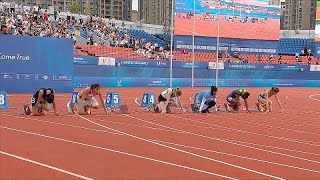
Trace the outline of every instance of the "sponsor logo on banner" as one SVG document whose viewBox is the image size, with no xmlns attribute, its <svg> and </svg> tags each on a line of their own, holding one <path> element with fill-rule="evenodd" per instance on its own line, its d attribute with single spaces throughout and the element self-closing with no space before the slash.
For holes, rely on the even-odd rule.
<svg viewBox="0 0 320 180">
<path fill-rule="evenodd" d="M 9 74 L 0 74 L 1 79 L 9 79 L 7 80 L 12 79 L 16 79 L 16 75 L 15 74 L 11 74 L 7 73 Z"/>
<path fill-rule="evenodd" d="M 161 80 L 157 81 L 155 80 L 150 83 L 148 83 L 148 86 L 164 86 L 167 84 L 163 83 L 162 82 Z"/>
<path fill-rule="evenodd" d="M 208 65 L 208 69 L 217 69 L 216 64 L 216 62 L 209 62 Z M 224 63 L 222 62 L 218 62 L 218 69 L 224 69 Z"/>
<path fill-rule="evenodd" d="M 300 68 L 299 68 L 294 65 L 287 65 L 284 67 L 282 67 L 282 70 L 300 70 Z"/>
<path fill-rule="evenodd" d="M 120 61 L 121 64 L 128 65 L 148 65 L 148 62 L 146 61 L 142 61 L 128 60 L 124 60 Z"/>
<path fill-rule="evenodd" d="M 255 65 L 247 64 L 230 64 L 227 66 L 231 69 L 256 69 L 256 66 Z"/>
<path fill-rule="evenodd" d="M 38 80 L 53 80 L 53 75 L 41 74 L 36 75 L 38 76 Z"/>
<path fill-rule="evenodd" d="M 17 79 L 22 80 L 35 80 L 36 79 L 36 75 L 34 74 L 18 74 Z"/>
<path fill-rule="evenodd" d="M 320 65 L 311 65 L 310 67 L 310 71 L 320 71 Z"/>
<path fill-rule="evenodd" d="M 122 80 L 118 80 L 117 83 L 117 87 L 121 87 L 122 85 Z"/>
<path fill-rule="evenodd" d="M 274 65 L 266 65 L 265 64 L 264 69 L 268 70 L 272 70 L 276 68 L 275 67 Z"/>
<path fill-rule="evenodd" d="M 115 58 L 105 57 L 99 57 L 99 60 L 98 65 L 115 66 Z"/>
<path fill-rule="evenodd" d="M 157 62 L 157 66 L 166 66 L 167 64 L 167 62 L 163 62 L 159 61 Z"/>
<path fill-rule="evenodd" d="M 54 75 L 54 80 L 67 81 L 72 80 L 72 76 L 70 75 Z"/>
</svg>

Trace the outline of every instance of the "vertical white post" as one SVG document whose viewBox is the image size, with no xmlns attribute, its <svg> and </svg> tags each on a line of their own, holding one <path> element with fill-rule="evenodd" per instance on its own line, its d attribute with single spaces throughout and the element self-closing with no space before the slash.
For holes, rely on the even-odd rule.
<svg viewBox="0 0 320 180">
<path fill-rule="evenodd" d="M 172 77 L 173 61 L 173 30 L 174 14 L 174 0 L 171 0 L 171 9 L 172 7 L 171 14 L 171 39 L 170 54 L 170 88 L 172 88 Z"/>
<path fill-rule="evenodd" d="M 194 55 L 195 51 L 195 17 L 196 13 L 194 12 L 196 12 L 195 8 L 196 0 L 194 0 L 193 19 L 192 37 L 192 83 L 191 81 L 192 85 L 191 83 L 192 87 L 191 85 L 192 89 L 194 86 L 194 69 L 195 57 L 195 53 Z"/>
<path fill-rule="evenodd" d="M 218 87 L 218 70 L 219 54 L 219 49 L 220 33 L 220 25 L 219 20 L 220 22 L 219 17 L 220 13 L 220 9 L 218 9 L 218 19 L 217 17 L 218 21 L 217 34 L 217 49 L 216 54 L 217 52 L 216 57 L 216 79 L 215 86 Z"/>
</svg>

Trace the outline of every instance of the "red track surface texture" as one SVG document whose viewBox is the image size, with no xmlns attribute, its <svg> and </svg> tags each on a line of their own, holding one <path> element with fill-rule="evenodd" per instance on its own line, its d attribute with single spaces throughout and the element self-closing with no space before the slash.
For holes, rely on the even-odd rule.
<svg viewBox="0 0 320 180">
<path fill-rule="evenodd" d="M 72 95 L 62 94 L 57 95 L 59 111 L 62 115 L 56 118 L 51 111 L 44 117 L 28 117 L 19 115 L 19 107 L 30 100 L 31 95 L 9 95 L 10 111 L 0 111 L 0 133 L 1 137 L 0 146 L 0 179 L 147 179 L 292 179 L 320 179 L 320 94 L 320 89 L 304 89 L 300 88 L 290 89 L 282 88 L 280 97 L 286 111 L 282 114 L 274 101 L 274 112 L 269 114 L 255 113 L 248 114 L 244 112 L 237 114 L 221 112 L 208 114 L 183 114 L 178 110 L 174 110 L 172 114 L 163 116 L 143 111 L 135 102 L 135 98 L 140 103 L 143 89 L 112 89 L 121 93 L 121 99 L 123 103 L 129 105 L 130 115 L 113 114 L 109 116 L 104 115 L 102 109 L 97 110 L 91 115 L 81 117 L 66 114 L 66 104 Z M 183 103 L 190 103 L 189 98 L 202 89 L 183 89 Z M 262 89 L 249 89 L 252 93 L 250 103 L 252 107 Z M 226 95 L 232 89 L 219 89 L 219 101 L 224 101 Z M 162 89 L 152 89 L 155 93 L 159 93 Z M 105 95 L 111 89 L 104 89 Z"/>
</svg>

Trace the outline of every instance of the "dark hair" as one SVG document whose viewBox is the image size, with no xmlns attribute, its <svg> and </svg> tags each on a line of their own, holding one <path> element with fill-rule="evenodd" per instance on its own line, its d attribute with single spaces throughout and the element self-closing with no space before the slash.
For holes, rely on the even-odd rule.
<svg viewBox="0 0 320 180">
<path fill-rule="evenodd" d="M 214 91 L 215 92 L 219 89 L 215 86 L 211 86 L 211 94 L 212 96 Z"/>
<path fill-rule="evenodd" d="M 249 92 L 245 92 L 243 96 L 242 94 L 242 98 L 244 99 L 247 99 L 250 95 L 250 93 Z"/>
<path fill-rule="evenodd" d="M 97 88 L 101 88 L 100 84 L 92 84 L 90 88 L 92 90 Z"/>
<path fill-rule="evenodd" d="M 271 88 L 272 92 L 277 93 L 280 91 L 279 88 L 275 87 L 273 87 Z"/>
<path fill-rule="evenodd" d="M 54 95 L 51 93 L 47 95 L 45 99 L 49 104 L 53 103 L 54 99 Z"/>
<path fill-rule="evenodd" d="M 181 96 L 182 94 L 182 92 L 178 87 L 175 92 L 176 97 L 177 96 Z"/>
</svg>

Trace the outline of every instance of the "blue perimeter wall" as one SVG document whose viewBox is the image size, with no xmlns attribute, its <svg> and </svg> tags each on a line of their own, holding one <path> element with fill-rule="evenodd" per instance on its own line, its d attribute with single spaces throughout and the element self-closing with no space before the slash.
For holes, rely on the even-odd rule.
<svg viewBox="0 0 320 180">
<path fill-rule="evenodd" d="M 86 87 L 95 82 L 99 83 L 104 87 L 169 87 L 170 62 L 166 61 L 146 60 L 115 59 L 115 63 L 120 66 L 101 65 L 97 65 L 99 61 L 97 57 L 75 57 L 75 70 L 74 87 Z M 310 72 L 310 66 L 304 65 L 275 65 L 253 64 L 230 64 L 223 64 L 224 68 L 218 71 L 219 86 L 224 87 L 268 87 L 272 86 L 287 87 L 320 87 L 320 72 Z M 191 87 L 191 68 L 192 64 L 187 62 L 173 62 L 173 87 Z M 215 84 L 215 70 L 208 69 L 208 63 L 195 63 L 195 79 L 194 86 L 199 87 L 206 87 Z"/>
<path fill-rule="evenodd" d="M 57 92 L 73 92 L 73 74 L 74 70 L 73 53 L 73 43 L 71 39 L 63 39 L 39 37 L 15 36 L 0 35 L 0 90 L 6 91 L 9 93 L 32 93 L 42 87 L 51 87 Z"/>
</svg>

